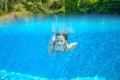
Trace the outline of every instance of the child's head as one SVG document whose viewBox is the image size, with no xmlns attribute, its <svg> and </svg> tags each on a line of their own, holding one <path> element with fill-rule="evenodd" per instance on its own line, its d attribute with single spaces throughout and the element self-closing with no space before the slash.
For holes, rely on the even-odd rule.
<svg viewBox="0 0 120 80">
<path fill-rule="evenodd" d="M 56 33 L 56 37 L 59 36 L 64 36 L 65 40 L 68 40 L 68 34 L 64 33 Z"/>
<path fill-rule="evenodd" d="M 56 45 L 60 46 L 58 45 L 64 45 L 65 44 L 67 39 L 68 39 L 67 34 L 63 34 L 57 33 L 55 39 Z"/>
</svg>

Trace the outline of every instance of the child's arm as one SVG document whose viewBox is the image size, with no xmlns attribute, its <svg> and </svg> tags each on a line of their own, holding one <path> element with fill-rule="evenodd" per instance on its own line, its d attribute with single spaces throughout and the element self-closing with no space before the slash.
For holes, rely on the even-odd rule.
<svg viewBox="0 0 120 80">
<path fill-rule="evenodd" d="M 48 52 L 51 54 L 53 54 L 54 50 L 54 47 L 55 37 L 54 35 L 48 45 Z"/>
<path fill-rule="evenodd" d="M 74 42 L 67 45 L 67 50 L 74 48 L 77 44 L 77 42 Z"/>
</svg>

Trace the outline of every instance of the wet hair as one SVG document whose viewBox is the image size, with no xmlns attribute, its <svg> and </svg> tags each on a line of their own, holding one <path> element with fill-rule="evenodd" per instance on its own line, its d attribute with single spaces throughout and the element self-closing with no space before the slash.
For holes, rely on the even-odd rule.
<svg viewBox="0 0 120 80">
<path fill-rule="evenodd" d="M 64 33 L 56 33 L 56 36 L 60 36 L 61 35 L 65 37 L 65 40 L 68 40 L 68 34 Z"/>
</svg>

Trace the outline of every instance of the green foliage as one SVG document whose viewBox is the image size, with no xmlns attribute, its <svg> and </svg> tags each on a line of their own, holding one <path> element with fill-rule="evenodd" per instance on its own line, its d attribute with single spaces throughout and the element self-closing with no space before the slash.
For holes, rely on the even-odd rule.
<svg viewBox="0 0 120 80">
<path fill-rule="evenodd" d="M 66 9 L 66 13 L 86 13 L 84 14 L 88 13 L 101 14 L 101 13 L 104 14 L 120 14 L 120 0 L 75 0 L 74 2 L 69 0 L 66 0 L 65 5 L 66 3 L 65 7 L 66 7 L 65 11 Z M 76 8 L 76 4 L 77 2 L 77 6 Z"/>
<path fill-rule="evenodd" d="M 25 9 L 23 4 L 19 3 L 14 6 L 14 10 L 17 11 L 21 12 L 22 11 Z"/>
<path fill-rule="evenodd" d="M 56 10 L 51 14 L 64 14 L 65 12 L 65 7 L 64 6 L 61 8 Z"/>
<path fill-rule="evenodd" d="M 73 0 L 75 1 L 69 0 L 65 0 L 65 12 L 66 14 L 75 13 L 77 12 L 77 4 L 78 0 Z"/>
<path fill-rule="evenodd" d="M 1 0 L 0 3 L 0 15 L 2 15 L 4 7 L 4 5 L 3 0 Z"/>
<path fill-rule="evenodd" d="M 35 15 L 42 15 L 47 14 L 45 15 L 58 14 L 74 14 L 78 13 L 76 14 L 82 13 L 86 14 L 90 13 L 97 14 L 120 14 L 120 0 L 0 0 L 0 15 L 2 15 L 6 13 L 12 12 L 16 12 L 18 14 Z"/>
<path fill-rule="evenodd" d="M 50 7 L 50 11 L 51 9 L 53 13 L 51 14 L 64 14 L 65 13 L 65 9 L 64 0 L 59 0 L 57 1 L 53 1 Z"/>
<path fill-rule="evenodd" d="M 107 14 L 105 13 L 112 14 L 120 14 L 120 1 L 108 1 L 104 0 L 103 2 L 99 2 L 96 8 L 97 8 L 96 12 L 98 13 L 102 13 Z"/>
<path fill-rule="evenodd" d="M 98 0 L 79 0 L 79 5 L 77 7 L 78 12 L 83 13 L 91 13 L 92 12 L 95 5 L 97 1 Z"/>
<path fill-rule="evenodd" d="M 42 3 L 48 3 L 50 1 L 48 0 L 42 0 Z"/>
</svg>

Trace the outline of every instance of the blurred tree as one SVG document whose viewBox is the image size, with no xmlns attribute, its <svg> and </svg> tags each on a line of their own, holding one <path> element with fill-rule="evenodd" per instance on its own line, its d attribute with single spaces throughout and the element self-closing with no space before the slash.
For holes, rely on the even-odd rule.
<svg viewBox="0 0 120 80">
<path fill-rule="evenodd" d="M 78 13 L 76 14 L 82 13 L 86 14 L 90 13 L 95 14 L 120 14 L 120 0 L 73 0 L 75 1 L 71 0 L 0 0 L 0 15 L 3 14 L 10 12 L 18 12 L 30 15 L 34 15 L 49 14 L 71 14 Z"/>
<path fill-rule="evenodd" d="M 60 13 L 64 14 L 65 12 L 65 4 L 64 6 L 65 1 L 63 0 L 54 0 L 50 6 L 49 9 L 52 10 L 53 14 L 62 14 Z"/>
<path fill-rule="evenodd" d="M 7 12 L 8 12 L 8 0 L 4 0 L 4 11 Z"/>
<path fill-rule="evenodd" d="M 78 0 L 73 0 L 75 1 L 69 0 L 65 0 L 65 13 L 68 14 L 72 13 L 76 13 L 77 11 Z"/>
</svg>

